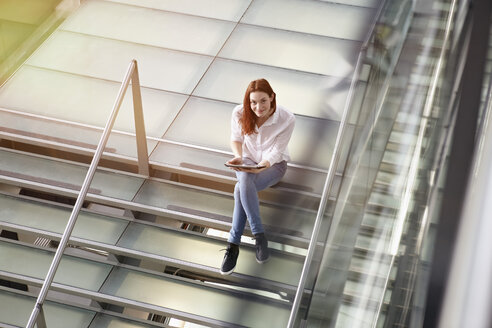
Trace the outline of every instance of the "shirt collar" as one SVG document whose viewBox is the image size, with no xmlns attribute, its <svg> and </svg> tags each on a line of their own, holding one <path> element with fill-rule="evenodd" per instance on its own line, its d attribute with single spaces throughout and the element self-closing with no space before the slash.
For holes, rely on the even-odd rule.
<svg viewBox="0 0 492 328">
<path fill-rule="evenodd" d="M 273 115 L 269 117 L 265 123 L 263 123 L 262 127 L 265 126 L 273 125 L 273 124 L 277 123 L 277 122 L 279 118 L 279 111 L 278 107 L 277 107 L 274 112 Z"/>
</svg>

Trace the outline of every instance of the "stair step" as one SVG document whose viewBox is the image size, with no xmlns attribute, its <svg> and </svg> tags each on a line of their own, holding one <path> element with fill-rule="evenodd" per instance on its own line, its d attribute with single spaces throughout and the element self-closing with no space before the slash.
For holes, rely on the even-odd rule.
<svg viewBox="0 0 492 328">
<path fill-rule="evenodd" d="M 180 229 L 167 228 L 127 218 L 97 214 L 84 210 L 80 214 L 72 236 L 72 243 L 82 247 L 87 247 L 102 250 L 117 255 L 123 255 L 144 260 L 152 260 L 200 274 L 223 279 L 218 271 L 223 255 L 219 249 L 225 249 L 227 245 L 224 240 L 215 239 L 204 235 Z M 46 234 L 47 238 L 59 240 L 69 218 L 71 211 L 70 207 L 32 200 L 25 197 L 16 197 L 0 193 L 0 223 L 5 229 L 13 231 L 22 231 L 37 235 Z M 254 288 L 267 289 L 281 289 L 292 294 L 299 279 L 304 259 L 300 256 L 289 255 L 279 251 L 272 250 L 272 255 L 270 261 L 259 268 L 255 260 L 254 248 L 244 243 L 241 247 L 241 256 L 233 276 L 229 280 Z"/>
<path fill-rule="evenodd" d="M 43 304 L 43 310 L 47 326 L 51 328 L 109 327 L 141 328 L 154 326 L 159 327 L 163 326 L 156 324 L 154 325 L 150 322 L 143 323 L 142 320 L 132 320 L 125 318 L 120 314 L 110 314 L 100 308 L 94 308 L 77 304 L 69 304 L 65 301 L 50 301 L 50 296 L 47 301 Z M 35 305 L 35 295 L 24 293 L 14 292 L 5 288 L 0 288 L 0 319 L 0 323 L 11 326 L 1 326 L 4 327 L 24 327 Z"/>
<path fill-rule="evenodd" d="M 101 130 L 87 127 L 36 118 L 0 109 L 0 136 L 5 139 L 26 144 L 31 144 L 49 149 L 53 148 L 75 154 L 75 156 L 92 156 L 100 137 Z M 149 150 L 157 146 L 150 158 L 150 165 L 158 175 L 157 170 L 165 175 L 170 172 L 201 179 L 212 183 L 217 182 L 232 185 L 236 182 L 234 173 L 223 165 L 232 156 L 223 152 L 170 141 L 160 141 L 150 138 L 148 142 Z M 270 192 L 276 189 L 290 193 L 295 197 L 305 197 L 304 201 L 318 202 L 326 179 L 326 170 L 296 165 L 289 165 L 286 174 L 280 183 L 267 190 Z M 123 163 L 135 164 L 136 151 L 134 146 L 135 142 L 134 136 L 113 132 L 109 141 L 104 158 Z M 78 140 L 71 140 L 62 138 L 69 135 L 77 135 Z M 339 183 L 340 177 L 335 176 L 335 183 Z M 333 195 L 337 194 L 334 188 Z"/>
<path fill-rule="evenodd" d="M 116 173 L 108 170 L 99 170 L 91 186 L 87 200 L 93 202 L 101 202 L 110 206 L 126 208 L 151 214 L 164 216 L 187 222 L 228 231 L 230 227 L 233 207 L 233 198 L 232 194 L 156 179 L 150 179 L 146 180 L 136 175 Z M 52 193 L 61 193 L 70 197 L 76 197 L 78 189 L 86 173 L 87 166 L 70 163 L 66 161 L 58 161 L 38 156 L 30 156 L 16 152 L 0 150 L 3 159 L 0 165 L 0 180 L 9 184 L 22 184 L 36 190 L 48 191 Z M 271 240 L 306 247 L 311 233 L 316 215 L 316 211 L 308 210 L 271 203 L 261 202 L 260 207 L 263 222 Z"/>
<path fill-rule="evenodd" d="M 231 327 L 235 326 L 262 327 L 285 326 L 290 312 L 288 303 L 274 300 L 248 293 L 223 288 L 170 275 L 150 273 L 125 266 L 87 260 L 65 254 L 55 278 L 54 290 L 99 299 L 106 302 L 120 304 L 124 302 L 130 307 L 207 325 Z M 39 284 L 46 273 L 53 255 L 51 251 L 33 248 L 14 242 L 0 241 L 0 277 L 8 280 L 15 276 L 16 281 L 31 284 Z M 248 315 L 237 316 L 236 310 Z M 262 312 L 265 316 L 258 316 Z M 193 314 L 189 313 L 192 308 Z"/>
</svg>

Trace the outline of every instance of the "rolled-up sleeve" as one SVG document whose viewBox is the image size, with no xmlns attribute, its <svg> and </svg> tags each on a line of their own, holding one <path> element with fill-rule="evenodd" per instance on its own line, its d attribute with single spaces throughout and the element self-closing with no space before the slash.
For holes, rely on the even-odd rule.
<svg viewBox="0 0 492 328">
<path fill-rule="evenodd" d="M 283 155 L 287 153 L 287 147 L 295 126 L 295 115 L 290 115 L 287 123 L 284 127 L 282 131 L 276 136 L 275 141 L 272 147 L 267 151 L 263 153 L 263 160 L 268 160 L 271 166 L 276 163 L 282 161 Z"/>
<path fill-rule="evenodd" d="M 243 143 L 244 139 L 239 122 L 242 106 L 236 106 L 233 111 L 233 113 L 231 116 L 231 133 L 230 140 Z"/>
</svg>

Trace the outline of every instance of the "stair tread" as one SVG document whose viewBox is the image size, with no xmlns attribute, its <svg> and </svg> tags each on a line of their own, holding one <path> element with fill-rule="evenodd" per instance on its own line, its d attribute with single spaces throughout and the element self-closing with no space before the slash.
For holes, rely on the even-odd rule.
<svg viewBox="0 0 492 328">
<path fill-rule="evenodd" d="M 51 328 L 72 328 L 89 327 L 92 322 L 96 326 L 103 326 L 107 327 L 114 326 L 123 326 L 126 328 L 140 328 L 149 327 L 149 325 L 126 319 L 120 318 L 107 314 L 102 314 L 90 309 L 48 300 L 43 305 L 45 316 L 47 326 Z M 35 297 L 33 296 L 18 294 L 1 289 L 0 292 L 0 317 L 1 323 L 20 327 L 25 325 L 32 311 L 35 301 Z"/>
<path fill-rule="evenodd" d="M 160 308 L 165 312 L 169 311 L 178 312 L 180 316 L 188 317 L 205 322 L 209 320 L 243 326 L 268 327 L 265 325 L 285 326 L 290 312 L 288 304 L 276 301 L 269 301 L 261 297 L 228 290 L 219 289 L 207 284 L 189 281 L 168 275 L 159 275 L 134 270 L 124 267 L 114 267 L 110 265 L 65 255 L 55 278 L 55 282 L 68 287 L 74 287 L 108 296 L 137 302 Z M 0 261 L 0 270 L 6 272 L 39 279 L 43 279 L 51 261 L 52 253 L 48 251 L 11 243 L 0 241 L 0 255 L 4 260 Z M 258 313 L 265 313 L 271 319 L 267 324 Z M 241 310 L 241 312 L 250 314 L 238 317 L 233 309 Z M 193 313 L 188 312 L 193 308 Z"/>
<path fill-rule="evenodd" d="M 219 251 L 227 246 L 225 241 L 218 240 L 186 231 L 160 227 L 104 215 L 83 211 L 79 216 L 72 236 L 86 241 L 88 247 L 92 246 L 92 241 L 118 247 L 124 250 L 143 252 L 142 258 L 149 258 L 152 254 L 162 256 L 176 261 L 172 265 L 193 271 L 195 265 L 200 266 L 194 270 L 204 271 L 210 275 L 219 277 L 217 269 L 224 254 Z M 71 212 L 70 208 L 0 194 L 0 221 L 17 225 L 21 230 L 23 226 L 44 231 L 62 234 Z M 259 280 L 264 279 L 294 286 L 296 285 L 302 270 L 303 258 L 299 256 L 291 256 L 273 251 L 269 262 L 259 268 L 255 261 L 254 248 L 245 246 L 241 250 L 241 256 L 237 266 L 235 272 L 247 276 L 254 276 Z M 79 241 L 77 245 L 85 245 Z"/>
<path fill-rule="evenodd" d="M 111 172 L 103 171 L 96 174 L 89 193 L 114 198 L 113 202 L 133 200 L 132 204 L 155 208 L 163 213 L 171 212 L 183 220 L 228 231 L 230 227 L 233 208 L 233 198 L 232 194 L 165 181 L 153 179 L 147 180 L 131 174 L 118 174 Z M 45 184 L 74 190 L 78 190 L 87 170 L 86 166 L 39 157 L 31 156 L 15 152 L 0 150 L 2 155 L 6 160 L 0 163 L 1 175 L 13 176 L 24 180 L 29 179 Z M 308 239 L 311 233 L 316 215 L 315 211 L 262 202 L 260 208 L 262 215 L 262 220 L 268 233 L 279 237 Z"/>
</svg>

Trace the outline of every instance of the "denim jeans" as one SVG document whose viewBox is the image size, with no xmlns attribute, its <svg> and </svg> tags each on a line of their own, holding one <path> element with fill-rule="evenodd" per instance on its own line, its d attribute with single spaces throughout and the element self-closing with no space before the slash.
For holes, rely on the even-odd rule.
<svg viewBox="0 0 492 328">
<path fill-rule="evenodd" d="M 279 182 L 286 172 L 287 167 L 287 163 L 284 161 L 275 164 L 259 173 L 252 173 L 236 171 L 237 181 L 234 191 L 234 207 L 232 225 L 230 232 L 229 242 L 239 245 L 245 226 L 247 219 L 253 234 L 263 233 L 264 231 L 261 221 L 259 206 L 258 192 L 271 186 Z M 244 164 L 257 164 L 249 159 L 244 159 Z"/>
</svg>

